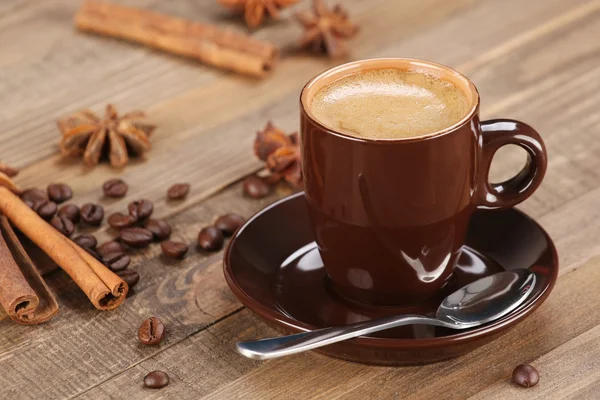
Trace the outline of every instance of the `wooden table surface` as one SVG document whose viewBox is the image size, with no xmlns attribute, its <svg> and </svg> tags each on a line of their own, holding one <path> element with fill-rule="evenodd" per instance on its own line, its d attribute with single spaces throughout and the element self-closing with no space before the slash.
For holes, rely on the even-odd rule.
<svg viewBox="0 0 600 400">
<path fill-rule="evenodd" d="M 134 292 L 118 310 L 99 313 L 63 272 L 55 271 L 45 277 L 60 302 L 60 314 L 46 325 L 27 327 L 0 319 L 0 398 L 154 399 L 269 399 L 368 399 L 441 398 L 445 399 L 600 398 L 600 98 L 600 1 L 596 0 L 348 0 L 343 2 L 363 30 L 352 43 L 351 59 L 385 56 L 417 57 L 448 64 L 471 77 L 481 92 L 483 118 L 508 117 L 527 121 L 541 132 L 549 151 L 549 169 L 542 187 L 520 207 L 538 220 L 554 239 L 560 254 L 560 278 L 549 300 L 535 313 L 503 337 L 461 358 L 431 365 L 399 368 L 362 366 L 310 353 L 265 362 L 249 361 L 233 351 L 235 341 L 277 334 L 237 302 L 226 286 L 221 269 L 221 253 L 208 254 L 193 248 L 185 261 L 165 263 L 156 244 L 133 257 L 132 266 L 142 277 Z M 75 32 L 71 22 L 80 0 L 1 0 L 0 5 L 0 160 L 23 169 L 16 182 L 25 187 L 64 181 L 73 185 L 76 204 L 99 200 L 109 213 L 122 209 L 134 197 L 152 199 L 156 215 L 167 218 L 174 227 L 174 237 L 193 243 L 200 229 L 222 213 L 235 211 L 248 216 L 292 190 L 281 185 L 269 199 L 253 200 L 242 196 L 240 179 L 261 167 L 250 150 L 255 134 L 269 120 L 288 131 L 299 129 L 298 96 L 302 85 L 315 74 L 337 63 L 325 59 L 291 53 L 289 49 L 302 32 L 287 9 L 283 20 L 256 31 L 255 36 L 280 44 L 286 55 L 270 78 L 260 81 L 251 80 L 131 44 Z M 109 101 L 123 110 L 145 109 L 159 126 L 146 161 L 136 161 L 120 172 L 105 165 L 88 169 L 78 160 L 60 158 L 55 118 L 89 107 L 100 112 Z M 130 0 L 121 2 L 201 21 L 210 21 L 244 31 L 244 27 L 211 0 Z M 153 315 L 163 319 L 169 333 L 159 347 L 143 347 L 135 336 L 141 320 Z M 524 160 L 522 152 L 504 148 L 496 157 L 492 177 L 497 180 L 515 173 Z M 510 384 L 511 370 L 520 363 L 532 363 L 541 372 L 540 384 L 528 390 Z M 125 200 L 107 201 L 100 196 L 102 181 L 121 176 L 130 184 L 130 193 Z M 165 202 L 165 190 L 177 180 L 192 183 L 190 198 L 176 207 Z M 157 368 L 169 372 L 171 385 L 154 392 L 141 386 L 144 374 Z M 106 240 L 115 233 L 104 228 L 98 236 Z M 303 0 L 295 9 L 309 7 L 309 1 Z"/>
</svg>

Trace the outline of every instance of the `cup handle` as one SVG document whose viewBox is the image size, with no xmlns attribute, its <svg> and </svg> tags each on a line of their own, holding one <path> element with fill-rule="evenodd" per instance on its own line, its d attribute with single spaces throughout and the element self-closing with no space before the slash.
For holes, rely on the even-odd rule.
<svg viewBox="0 0 600 400">
<path fill-rule="evenodd" d="M 545 174 L 547 166 L 547 158 L 545 145 L 539 134 L 531 127 L 523 122 L 507 119 L 496 119 L 481 122 L 482 139 L 480 146 L 480 167 L 478 175 L 478 186 L 476 198 L 476 204 L 478 208 L 489 209 L 496 209 L 512 207 L 528 198 L 539 186 Z M 503 182 L 493 184 L 489 182 L 489 171 L 494 155 L 499 148 L 509 144 L 517 145 L 525 150 L 528 155 L 527 162 L 521 171 L 513 177 Z"/>
</svg>

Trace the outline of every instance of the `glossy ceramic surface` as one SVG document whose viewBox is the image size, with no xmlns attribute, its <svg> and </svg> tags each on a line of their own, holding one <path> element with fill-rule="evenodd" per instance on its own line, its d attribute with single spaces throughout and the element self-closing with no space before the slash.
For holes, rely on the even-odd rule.
<svg viewBox="0 0 600 400">
<path fill-rule="evenodd" d="M 532 128 L 521 122 L 508 120 L 479 121 L 479 97 L 474 85 L 465 77 L 445 66 L 424 61 L 401 59 L 375 59 L 355 62 L 336 67 L 311 80 L 303 90 L 301 98 L 301 144 L 305 190 L 316 241 L 329 276 L 337 291 L 349 298 L 377 305 L 394 305 L 415 303 L 432 297 L 449 284 L 463 244 L 471 215 L 479 208 L 506 208 L 525 200 L 540 184 L 546 168 L 546 159 L 543 141 Z M 393 140 L 379 140 L 359 138 L 326 128 L 310 114 L 311 99 L 320 88 L 335 80 L 364 70 L 390 67 L 423 71 L 453 82 L 464 91 L 471 104 L 470 112 L 458 123 L 442 131 L 425 136 Z M 506 144 L 517 144 L 529 153 L 529 161 L 521 173 L 506 182 L 494 185 L 488 182 L 489 167 L 495 151 Z"/>
<path fill-rule="evenodd" d="M 295 333 L 330 326 L 337 326 L 387 316 L 406 313 L 433 315 L 444 296 L 477 279 L 502 270 L 528 268 L 536 273 L 537 281 L 531 296 L 525 303 L 507 316 L 491 324 L 461 332 L 441 328 L 418 325 L 403 327 L 327 346 L 319 351 L 330 356 L 363 363 L 392 365 L 427 363 L 454 357 L 468 352 L 487 343 L 505 332 L 528 315 L 544 301 L 549 294 L 557 278 L 558 262 L 555 248 L 550 238 L 536 222 L 517 210 L 492 211 L 486 210 L 475 211 L 467 231 L 465 245 L 450 283 L 435 297 L 423 303 L 405 307 L 370 306 L 342 298 L 332 289 L 321 259 L 309 221 L 308 209 L 304 194 L 297 194 L 272 205 L 259 213 L 245 224 L 235 235 L 229 245 L 224 257 L 224 273 L 229 286 L 241 302 L 272 326 L 286 334 Z"/>
</svg>

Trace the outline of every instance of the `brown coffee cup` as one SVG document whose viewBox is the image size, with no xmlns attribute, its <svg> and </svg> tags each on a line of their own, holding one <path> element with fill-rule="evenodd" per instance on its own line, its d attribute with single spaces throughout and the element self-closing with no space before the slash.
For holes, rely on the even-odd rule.
<svg viewBox="0 0 600 400">
<path fill-rule="evenodd" d="M 301 95 L 301 145 L 306 196 L 312 225 L 323 262 L 334 289 L 340 294 L 353 300 L 379 305 L 401 305 L 419 302 L 434 296 L 448 283 L 462 248 L 471 215 L 477 208 L 500 209 L 514 206 L 529 197 L 541 183 L 547 166 L 546 150 L 540 135 L 527 124 L 509 119 L 479 121 L 479 94 L 474 84 L 461 74 L 445 66 L 430 62 L 410 59 L 374 59 L 349 63 L 333 68 L 312 79 L 304 88 Z M 379 68 L 396 68 L 427 72 L 456 85 L 465 95 L 470 106 L 468 114 L 459 122 L 440 131 L 416 137 L 379 140 L 356 137 L 328 128 L 318 121 L 311 112 L 311 101 L 320 88 L 340 78 L 366 70 Z M 529 157 L 526 165 L 516 176 L 502 183 L 489 183 L 488 176 L 491 162 L 496 151 L 509 143 L 525 149 Z"/>
</svg>

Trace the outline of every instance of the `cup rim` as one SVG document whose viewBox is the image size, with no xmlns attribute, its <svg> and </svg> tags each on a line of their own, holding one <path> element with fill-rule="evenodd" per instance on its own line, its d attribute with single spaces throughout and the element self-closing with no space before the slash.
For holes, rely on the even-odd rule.
<svg viewBox="0 0 600 400">
<path fill-rule="evenodd" d="M 328 69 L 314 77 L 303 87 L 300 96 L 300 105 L 302 113 L 316 125 L 326 132 L 343 138 L 366 143 L 393 143 L 414 142 L 437 138 L 454 132 L 471 121 L 479 109 L 480 95 L 475 85 L 463 74 L 445 65 L 425 60 L 410 58 L 372 58 L 348 62 Z M 404 138 L 394 138 L 390 139 L 357 137 L 323 124 L 313 115 L 309 108 L 309 95 L 321 88 L 320 82 L 325 81 L 329 83 L 362 70 L 381 68 L 407 67 L 411 69 L 424 70 L 438 76 L 443 75 L 450 78 L 463 91 L 465 95 L 471 99 L 471 105 L 469 111 L 461 120 L 450 126 L 434 132 L 419 136 Z"/>
</svg>

